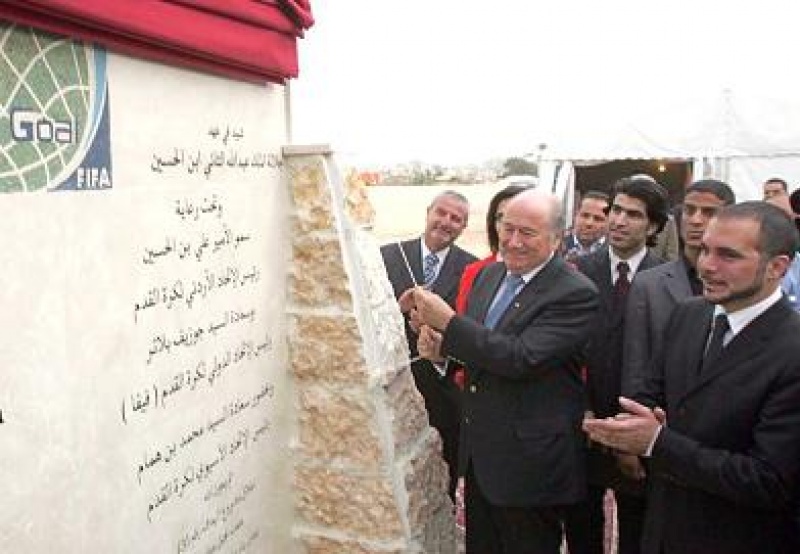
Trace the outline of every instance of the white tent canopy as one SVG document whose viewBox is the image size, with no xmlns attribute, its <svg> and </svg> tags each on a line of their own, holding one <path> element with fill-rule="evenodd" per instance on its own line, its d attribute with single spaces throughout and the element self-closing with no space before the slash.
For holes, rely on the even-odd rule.
<svg viewBox="0 0 800 554">
<path fill-rule="evenodd" d="M 727 90 L 720 93 L 673 103 L 650 113 L 631 116 L 630 121 L 610 120 L 587 123 L 587 128 L 565 131 L 549 143 L 541 155 L 540 178 L 543 185 L 551 183 L 555 192 L 560 167 L 566 164 L 587 165 L 622 159 L 685 160 L 693 163 L 693 179 L 712 177 L 729 182 L 741 201 L 761 198 L 761 184 L 769 177 L 777 176 L 786 179 L 793 190 L 800 181 L 800 103 L 738 94 Z"/>
</svg>

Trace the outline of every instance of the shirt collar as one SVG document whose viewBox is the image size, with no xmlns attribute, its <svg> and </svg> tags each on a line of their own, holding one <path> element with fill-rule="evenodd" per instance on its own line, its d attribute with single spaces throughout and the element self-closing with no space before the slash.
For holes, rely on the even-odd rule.
<svg viewBox="0 0 800 554">
<path fill-rule="evenodd" d="M 441 250 L 434 252 L 439 260 L 440 265 L 443 262 L 450 250 L 450 246 L 449 246 Z M 421 247 L 421 259 L 424 260 L 427 255 L 431 252 L 426 245 L 423 237 L 420 241 Z"/>
<path fill-rule="evenodd" d="M 647 253 L 647 248 L 643 247 L 636 253 L 627 259 L 621 258 L 614 253 L 612 248 L 609 247 L 608 252 L 611 265 L 612 279 L 616 277 L 617 273 L 617 266 L 619 262 L 624 261 L 629 265 L 629 279 L 633 278 L 637 271 L 639 266 L 643 260 Z"/>
<path fill-rule="evenodd" d="M 715 317 L 720 314 L 726 314 L 728 318 L 732 336 L 736 335 L 744 329 L 749 324 L 781 299 L 782 293 L 781 288 L 777 288 L 767 298 L 751 306 L 732 313 L 726 313 L 724 309 L 719 305 L 715 305 L 713 314 Z"/>
<path fill-rule="evenodd" d="M 590 245 L 585 247 L 579 240 L 576 234 L 572 233 L 569 237 L 569 242 L 568 247 L 582 254 L 593 253 L 604 245 L 606 240 L 606 236 L 602 236 Z"/>
</svg>

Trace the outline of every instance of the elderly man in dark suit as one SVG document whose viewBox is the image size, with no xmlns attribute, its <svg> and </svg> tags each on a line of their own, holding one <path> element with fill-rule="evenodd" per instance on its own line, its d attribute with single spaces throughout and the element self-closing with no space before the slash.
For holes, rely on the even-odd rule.
<svg viewBox="0 0 800 554">
<path fill-rule="evenodd" d="M 387 244 L 380 248 L 387 273 L 397 299 L 417 285 L 422 285 L 438 295 L 450 306 L 455 306 L 458 286 L 464 267 L 478 258 L 453 244 L 467 226 L 469 211 L 468 200 L 458 192 L 446 191 L 437 195 L 427 209 L 425 228 L 422 237 L 406 241 Z M 417 330 L 406 312 L 406 331 L 412 363 L 411 367 L 417 388 L 423 396 L 430 424 L 439 431 L 443 445 L 443 456 L 450 473 L 449 494 L 453 497 L 457 480 L 457 467 L 460 415 L 460 391 L 453 381 L 440 373 L 428 360 L 417 358 Z"/>
<path fill-rule="evenodd" d="M 561 205 L 555 197 L 533 190 L 520 193 L 508 203 L 500 225 L 500 249 L 503 261 L 487 267 L 476 279 L 465 315 L 458 315 L 435 295 L 418 287 L 414 295 L 418 317 L 424 322 L 419 342 L 420 354 L 436 360 L 440 355 L 455 357 L 467 366 L 460 462 L 466 473 L 466 548 L 468 553 L 559 553 L 564 506 L 581 500 L 585 493 L 585 470 L 581 449 L 585 439 L 579 428 L 585 402 L 578 357 L 583 343 L 587 339 L 597 306 L 597 295 L 594 286 L 556 255 L 563 228 Z"/>
<path fill-rule="evenodd" d="M 780 292 L 780 281 L 800 244 L 800 238 L 791 220 L 779 208 L 762 202 L 748 202 L 724 208 L 709 224 L 704 235 L 698 262 L 704 298 L 692 299 L 675 307 L 667 331 L 672 340 L 657 354 L 644 388 L 632 400 L 620 398 L 622 413 L 606 419 L 587 419 L 583 426 L 592 438 L 613 448 L 649 458 L 650 486 L 642 547 L 644 554 L 768 554 L 800 552 L 797 530 L 792 519 L 800 480 L 800 318 Z"/>
<path fill-rule="evenodd" d="M 622 394 L 629 395 L 633 391 L 641 389 L 644 373 L 654 352 L 658 350 L 665 339 L 664 333 L 673 309 L 679 302 L 702 293 L 702 285 L 697 272 L 697 261 L 700 251 L 702 236 L 711 218 L 723 207 L 735 203 L 735 194 L 728 185 L 718 180 L 704 179 L 695 182 L 687 188 L 682 208 L 681 238 L 684 246 L 681 257 L 677 260 L 640 272 L 632 283 L 626 302 L 622 375 Z"/>
<path fill-rule="evenodd" d="M 609 214 L 609 229 L 606 247 L 577 260 L 577 268 L 594 282 L 600 292 L 600 308 L 588 348 L 586 365 L 587 373 L 588 409 L 597 416 L 603 417 L 619 413 L 618 398 L 621 392 L 624 333 L 624 316 L 627 293 L 639 272 L 659 265 L 663 261 L 650 252 L 647 246 L 652 246 L 667 220 L 667 194 L 664 188 L 649 176 L 636 176 L 619 180 L 614 186 Z M 602 554 L 605 523 L 603 501 L 606 489 L 613 489 L 616 502 L 620 554 L 637 554 L 644 513 L 643 472 L 637 458 L 610 453 L 601 445 L 591 445 L 588 454 L 590 484 L 586 503 L 571 509 L 565 530 L 571 554 Z"/>
</svg>

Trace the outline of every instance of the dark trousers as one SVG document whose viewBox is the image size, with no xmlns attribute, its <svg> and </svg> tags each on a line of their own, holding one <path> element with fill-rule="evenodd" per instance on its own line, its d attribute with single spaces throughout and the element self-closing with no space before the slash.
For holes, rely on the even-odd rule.
<svg viewBox="0 0 800 554">
<path fill-rule="evenodd" d="M 566 507 L 565 533 L 569 554 L 604 554 L 604 535 L 605 519 L 603 502 L 606 488 L 590 485 L 587 491 L 586 501 Z"/>
<path fill-rule="evenodd" d="M 466 554 L 559 554 L 560 549 L 564 511 L 562 507 L 504 507 L 491 504 L 486 498 L 477 483 L 470 463 L 467 472 L 465 483 L 466 527 Z"/>
<path fill-rule="evenodd" d="M 641 496 L 615 492 L 615 496 L 617 511 L 619 543 L 618 554 L 639 554 L 641 551 L 641 540 L 644 521 L 645 504 L 645 497 Z"/>
<path fill-rule="evenodd" d="M 565 531 L 569 554 L 604 554 L 604 540 L 605 518 L 603 502 L 606 489 L 596 486 L 589 486 L 586 502 L 567 507 Z M 641 536 L 644 522 L 645 498 L 641 496 L 622 493 L 614 491 L 616 504 L 618 528 L 618 554 L 639 554 L 641 550 Z"/>
</svg>

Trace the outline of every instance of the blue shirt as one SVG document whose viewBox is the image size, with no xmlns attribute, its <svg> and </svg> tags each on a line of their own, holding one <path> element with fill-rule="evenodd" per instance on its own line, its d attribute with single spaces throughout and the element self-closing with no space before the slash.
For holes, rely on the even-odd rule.
<svg viewBox="0 0 800 554">
<path fill-rule="evenodd" d="M 795 310 L 800 311 L 800 253 L 796 253 L 793 261 L 782 280 L 781 287 L 787 298 Z"/>
</svg>

